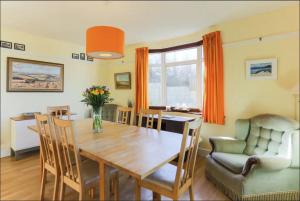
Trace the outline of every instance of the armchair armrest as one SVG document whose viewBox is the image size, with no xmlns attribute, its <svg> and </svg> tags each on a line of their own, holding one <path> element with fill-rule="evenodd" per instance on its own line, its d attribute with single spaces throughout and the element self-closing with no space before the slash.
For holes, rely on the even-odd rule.
<svg viewBox="0 0 300 201">
<path fill-rule="evenodd" d="M 212 147 L 212 150 L 210 154 L 214 152 L 218 152 L 233 153 L 239 154 L 243 153 L 244 150 L 246 146 L 246 142 L 244 140 L 240 140 L 233 138 L 216 137 L 212 137 L 208 139 Z"/>
<path fill-rule="evenodd" d="M 291 159 L 280 156 L 251 156 L 247 161 L 243 169 L 242 174 L 244 176 L 245 176 L 249 173 L 252 168 L 252 167 L 256 166 L 259 168 L 270 170 L 279 170 L 284 169 L 289 167 L 291 163 Z"/>
</svg>

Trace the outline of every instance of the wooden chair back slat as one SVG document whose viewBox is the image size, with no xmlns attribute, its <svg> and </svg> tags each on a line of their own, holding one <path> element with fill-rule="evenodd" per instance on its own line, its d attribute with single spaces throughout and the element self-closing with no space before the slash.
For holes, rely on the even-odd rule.
<svg viewBox="0 0 300 201">
<path fill-rule="evenodd" d="M 186 183 L 189 179 L 193 178 L 195 164 L 196 162 L 197 153 L 200 140 L 200 130 L 202 123 L 202 118 L 198 118 L 190 122 L 186 122 L 184 128 L 183 137 L 182 141 L 181 146 L 177 168 L 176 176 L 174 185 L 174 189 L 178 191 L 178 189 Z M 190 139 L 189 144 L 187 152 L 186 150 L 187 140 L 189 135 L 190 135 Z M 182 173 L 183 170 L 183 175 Z"/>
<path fill-rule="evenodd" d="M 79 152 L 76 145 L 75 140 L 74 134 L 72 126 L 72 122 L 68 120 L 62 120 L 57 118 L 53 118 L 57 140 L 58 141 L 57 146 L 58 153 L 60 166 L 61 166 L 62 175 L 68 178 L 79 185 L 81 185 L 81 181 L 80 166 L 81 168 Z"/>
<path fill-rule="evenodd" d="M 129 125 L 133 125 L 134 113 L 134 108 L 124 107 L 119 107 L 121 106 L 117 107 L 116 116 L 116 122 L 119 123 L 124 124 L 128 124 L 128 119 L 130 115 Z"/>
<path fill-rule="evenodd" d="M 154 118 L 157 114 L 157 130 L 160 131 L 161 129 L 162 114 L 161 110 L 146 109 L 142 109 L 140 112 L 139 116 L 138 125 L 140 128 L 142 125 L 142 121 L 144 116 L 146 116 L 146 128 L 152 128 L 153 130 L 154 120 L 156 118 Z"/>
<path fill-rule="evenodd" d="M 54 136 L 52 135 L 50 123 L 50 119 L 48 115 L 40 115 L 36 114 L 35 117 L 39 133 L 40 141 L 40 147 L 42 154 L 42 159 L 44 163 L 46 163 L 55 169 L 56 169 L 58 165 L 57 152 L 56 154 L 55 144 L 54 140 L 55 140 Z"/>
<path fill-rule="evenodd" d="M 66 106 L 51 106 L 47 107 L 47 112 L 48 114 L 57 118 L 63 119 L 61 118 L 65 115 L 67 115 L 69 121 L 70 119 L 70 106 L 68 105 L 64 105 Z"/>
</svg>

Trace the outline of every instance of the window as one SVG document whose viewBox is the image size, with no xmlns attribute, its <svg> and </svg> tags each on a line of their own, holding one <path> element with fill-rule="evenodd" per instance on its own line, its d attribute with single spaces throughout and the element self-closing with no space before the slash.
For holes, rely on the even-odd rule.
<svg viewBox="0 0 300 201">
<path fill-rule="evenodd" d="M 149 53 L 149 88 L 150 106 L 172 106 L 177 107 L 202 108 L 202 88 L 203 84 L 202 73 L 203 60 L 202 51 L 202 46 L 157 53 Z"/>
</svg>

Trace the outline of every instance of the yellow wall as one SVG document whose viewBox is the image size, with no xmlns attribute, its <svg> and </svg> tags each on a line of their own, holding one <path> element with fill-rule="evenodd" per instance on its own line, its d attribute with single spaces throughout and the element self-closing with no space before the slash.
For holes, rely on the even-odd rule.
<svg viewBox="0 0 300 201">
<path fill-rule="evenodd" d="M 76 113 L 83 117 L 87 112 L 87 107 L 79 101 L 82 99 L 81 92 L 86 88 L 93 84 L 99 84 L 100 80 L 104 79 L 101 62 L 93 62 L 74 60 L 70 57 L 73 52 L 84 52 L 84 47 L 73 44 L 29 34 L 14 30 L 10 30 L 4 27 L 1 27 L 1 40 L 11 41 L 26 44 L 26 50 L 25 52 L 1 48 L 1 155 L 3 156 L 9 154 L 10 142 L 10 122 L 9 117 L 16 116 L 24 112 L 34 112 L 38 111 L 42 112 L 46 112 L 46 107 L 52 105 L 70 105 L 71 111 Z M 44 61 L 60 63 L 64 64 L 64 93 L 52 93 L 38 92 L 34 93 L 6 92 L 6 65 L 7 57 L 12 57 Z"/>
<path fill-rule="evenodd" d="M 207 30 L 186 36 L 164 41 L 131 45 L 126 48 L 124 63 L 119 60 L 107 62 L 105 66 L 107 69 L 107 78 L 104 83 L 113 88 L 112 95 L 115 99 L 114 103 L 126 105 L 128 99 L 134 100 L 135 78 L 135 47 L 147 46 L 150 48 L 159 48 L 177 45 L 200 40 L 203 34 L 211 31 L 220 30 L 222 34 L 224 49 L 225 106 L 226 124 L 222 126 L 208 124 L 204 124 L 202 128 L 203 143 L 201 144 L 202 148 L 208 148 L 208 137 L 220 135 L 230 136 L 234 136 L 234 121 L 238 118 L 246 118 L 263 113 L 273 113 L 295 118 L 295 110 L 294 97 L 290 91 L 293 86 L 299 82 L 299 10 L 298 6 L 290 6 L 279 10 L 250 17 L 233 21 L 227 22 L 208 28 Z M 249 59 L 261 59 L 264 58 L 278 58 L 278 80 L 246 80 L 245 75 L 245 61 Z M 132 90 L 115 90 L 113 76 L 117 72 L 132 72 Z M 264 37 L 260 43 L 258 37 Z M 298 32 L 294 34 L 287 34 L 291 32 Z"/>
<path fill-rule="evenodd" d="M 223 126 L 204 124 L 202 130 L 203 141 L 201 148 L 208 148 L 208 137 L 220 135 L 233 136 L 234 130 L 234 121 L 238 118 L 247 118 L 260 113 L 275 113 L 291 117 L 295 117 L 295 100 L 290 90 L 299 81 L 299 9 L 296 5 L 275 11 L 216 25 L 201 32 L 164 41 L 152 42 L 127 46 L 125 59 L 112 61 L 90 63 L 86 61 L 79 61 L 71 59 L 71 52 L 84 52 L 84 47 L 62 41 L 55 40 L 1 27 L 1 40 L 17 42 L 26 44 L 26 52 L 8 50 L 1 47 L 1 155 L 8 153 L 10 145 L 10 126 L 9 117 L 25 112 L 38 111 L 45 112 L 48 105 L 56 105 L 69 104 L 72 111 L 78 113 L 83 117 L 86 113 L 86 107 L 80 102 L 82 89 L 94 84 L 104 84 L 112 87 L 112 96 L 117 104 L 126 105 L 129 98 L 134 101 L 135 77 L 135 47 L 147 46 L 153 48 L 162 48 L 201 40 L 203 34 L 215 30 L 221 30 L 224 44 L 225 92 L 225 106 L 226 124 Z M 65 93 L 6 93 L 6 60 L 7 56 L 61 63 L 65 64 Z M 245 61 L 249 59 L 271 58 L 275 56 L 278 60 L 278 80 L 271 80 L 251 81 L 245 79 Z M 114 90 L 114 76 L 115 72 L 132 72 L 132 90 Z M 264 38 L 261 43 L 256 38 L 278 34 L 278 37 Z M 298 32 L 296 35 L 284 35 L 291 32 Z"/>
</svg>

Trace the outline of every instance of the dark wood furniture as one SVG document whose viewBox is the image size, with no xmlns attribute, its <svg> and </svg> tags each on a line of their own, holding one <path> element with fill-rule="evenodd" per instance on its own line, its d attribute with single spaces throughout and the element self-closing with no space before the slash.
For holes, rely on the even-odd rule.
<svg viewBox="0 0 300 201">
<path fill-rule="evenodd" d="M 184 129 L 184 126 L 185 122 L 194 120 L 196 118 L 194 117 L 178 116 L 168 115 L 164 115 L 163 113 L 162 117 L 161 130 L 177 133 L 182 134 Z M 146 124 L 146 117 L 143 117 L 142 124 L 143 128 Z M 154 128 L 158 127 L 157 126 L 157 117 L 154 117 Z M 138 122 L 138 117 L 139 119 L 138 115 L 137 118 L 136 122 Z M 199 116 L 200 118 L 200 115 Z"/>
</svg>

